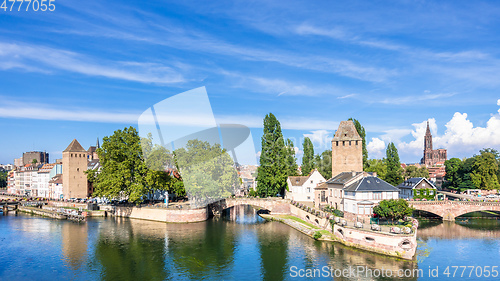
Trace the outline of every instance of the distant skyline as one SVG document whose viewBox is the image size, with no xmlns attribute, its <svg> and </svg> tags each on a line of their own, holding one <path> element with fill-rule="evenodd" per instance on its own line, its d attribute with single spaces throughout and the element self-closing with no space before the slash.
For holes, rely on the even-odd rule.
<svg viewBox="0 0 500 281">
<path fill-rule="evenodd" d="M 263 117 L 271 111 L 281 121 L 285 138 L 293 138 L 300 160 L 303 137 L 311 137 L 317 154 L 327 149 L 340 121 L 355 117 L 366 128 L 369 158 L 383 158 L 388 142 L 395 141 L 402 163 L 416 163 L 422 156 L 426 121 L 430 123 L 434 148 L 448 148 L 448 157 L 469 157 L 488 147 L 500 150 L 500 51 L 500 6 L 494 1 L 404 2 L 342 1 L 192 1 L 179 3 L 167 1 L 59 1 L 54 12 L 0 11 L 2 22 L 0 29 L 0 128 L 2 133 L 0 163 L 11 163 L 25 151 L 49 151 L 51 161 L 61 157 L 63 151 L 75 137 L 86 149 L 99 139 L 127 126 L 137 126 L 137 119 L 144 110 L 169 97 L 205 85 L 217 122 L 242 124 L 251 128 L 256 151 L 260 151 Z"/>
</svg>

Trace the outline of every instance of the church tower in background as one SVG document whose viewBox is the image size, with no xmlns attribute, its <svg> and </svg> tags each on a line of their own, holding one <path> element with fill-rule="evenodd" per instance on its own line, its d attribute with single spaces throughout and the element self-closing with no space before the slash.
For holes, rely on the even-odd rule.
<svg viewBox="0 0 500 281">
<path fill-rule="evenodd" d="M 445 149 L 439 149 L 433 150 L 432 137 L 429 126 L 429 122 L 427 120 L 427 124 L 426 133 L 424 137 L 424 152 L 423 157 L 421 160 L 421 164 L 425 164 L 427 167 L 431 167 L 436 165 L 439 162 L 443 162 L 442 165 L 447 159 L 447 150 Z"/>
</svg>

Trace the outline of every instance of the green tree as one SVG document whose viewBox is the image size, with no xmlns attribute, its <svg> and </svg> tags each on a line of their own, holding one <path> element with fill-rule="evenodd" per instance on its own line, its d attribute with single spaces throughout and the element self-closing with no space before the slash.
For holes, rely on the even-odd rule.
<svg viewBox="0 0 500 281">
<path fill-rule="evenodd" d="M 287 139 L 285 143 L 286 159 L 287 173 L 288 176 L 294 176 L 298 175 L 298 166 L 297 161 L 295 155 L 295 148 L 293 143 L 291 139 Z"/>
<path fill-rule="evenodd" d="M 386 150 L 386 158 L 387 172 L 384 180 L 393 185 L 396 186 L 403 182 L 401 167 L 401 166 L 397 149 L 394 143 L 392 142 L 387 145 L 388 146 Z"/>
<path fill-rule="evenodd" d="M 2 188 L 7 186 L 8 174 L 8 172 L 6 171 L 0 171 L 0 187 L 2 187 Z"/>
<path fill-rule="evenodd" d="M 330 150 L 326 150 L 321 153 L 321 155 L 317 154 L 315 158 L 316 166 L 321 175 L 327 179 L 330 179 L 332 176 L 332 151 Z"/>
<path fill-rule="evenodd" d="M 404 219 L 406 217 L 412 215 L 413 209 L 409 206 L 407 201 L 403 199 L 390 199 L 388 200 L 384 200 L 380 201 L 378 205 L 374 207 L 373 212 L 379 216 L 389 219 L 394 220 Z"/>
<path fill-rule="evenodd" d="M 94 184 L 94 196 L 105 197 L 111 199 L 124 197 L 135 203 L 142 201 L 143 197 L 150 194 L 155 190 L 168 190 L 172 185 L 171 177 L 165 172 L 161 164 L 157 163 L 152 164 L 162 171 L 156 171 L 148 168 L 145 161 L 140 138 L 135 128 L 131 127 L 115 131 L 112 136 L 104 137 L 101 148 L 97 149 L 101 165 L 101 170 L 88 170 L 87 173 L 88 180 Z M 164 157 L 164 162 L 168 158 L 163 154 L 168 153 L 161 148 L 150 147 L 150 150 L 154 157 L 150 161 L 160 161 L 159 158 Z"/>
<path fill-rule="evenodd" d="M 368 166 L 368 153 L 366 143 L 366 133 L 364 128 L 360 123 L 359 121 L 353 118 L 351 118 L 347 119 L 353 121 L 354 124 L 358 133 L 362 139 L 362 145 L 363 165 L 363 169 L 366 169 Z"/>
<path fill-rule="evenodd" d="M 235 189 L 238 185 L 238 176 L 233 161 L 225 149 L 218 144 L 211 145 L 210 143 L 194 139 L 188 141 L 185 148 L 176 149 L 174 154 L 178 168 L 182 175 L 184 186 L 192 205 L 199 207 L 218 200 L 222 198 L 226 198 L 234 194 Z"/>
<path fill-rule="evenodd" d="M 33 159 L 32 162 L 32 164 L 37 164 L 38 160 L 37 162 L 37 159 Z"/>
<path fill-rule="evenodd" d="M 303 153 L 301 169 L 302 175 L 308 175 L 315 167 L 315 163 L 314 148 L 311 140 L 307 137 L 305 137 L 303 144 Z"/>
<path fill-rule="evenodd" d="M 496 157 L 493 153 L 489 152 L 483 150 L 480 155 L 475 156 L 476 160 L 473 165 L 474 169 L 471 175 L 471 180 L 474 184 L 476 188 L 486 190 L 499 189 L 500 185 L 498 182 L 497 174 L 498 170 L 498 163 Z"/>
<path fill-rule="evenodd" d="M 279 194 L 283 195 L 287 185 L 286 181 L 288 168 L 286 162 L 286 156 L 287 156 L 280 124 L 276 117 L 271 112 L 264 117 L 264 132 L 261 144 L 262 149 L 259 161 L 260 165 L 258 169 L 257 182 L 257 191 L 259 195 L 263 197 L 272 196 Z"/>
<path fill-rule="evenodd" d="M 476 188 L 471 176 L 473 172 L 474 168 L 474 164 L 476 160 L 476 157 L 471 157 L 463 160 L 462 159 L 462 164 L 459 169 L 458 172 L 460 178 L 460 182 L 458 188 L 461 190 L 467 189 Z"/>
<path fill-rule="evenodd" d="M 420 177 L 427 178 L 429 177 L 429 173 L 426 167 L 422 167 L 418 168 L 415 166 L 407 166 L 405 170 L 404 168 L 404 178 L 405 180 L 411 178 Z"/>
<path fill-rule="evenodd" d="M 444 166 L 445 164 L 445 171 L 446 171 L 444 187 L 446 187 L 452 189 L 458 189 L 461 183 L 462 179 L 459 172 L 461 168 L 462 164 L 462 161 L 458 158 L 452 158 L 450 159 L 445 161 Z"/>
<path fill-rule="evenodd" d="M 367 172 L 375 172 L 379 178 L 384 179 L 385 179 L 387 172 L 387 167 L 386 163 L 385 158 L 383 159 L 369 159 L 367 162 L 367 168 L 364 170 Z"/>
</svg>

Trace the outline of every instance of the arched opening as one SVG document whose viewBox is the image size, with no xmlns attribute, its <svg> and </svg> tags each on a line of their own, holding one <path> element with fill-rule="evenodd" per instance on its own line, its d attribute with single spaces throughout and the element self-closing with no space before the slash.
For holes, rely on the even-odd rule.
<svg viewBox="0 0 500 281">
<path fill-rule="evenodd" d="M 263 209 L 259 207 L 246 204 L 237 205 L 221 210 L 220 219 L 227 220 L 241 224 L 248 224 L 263 223 L 267 221 L 259 215 L 269 214 L 271 212 L 267 209 Z"/>
<path fill-rule="evenodd" d="M 440 216 L 434 213 L 422 210 L 414 210 L 413 215 L 413 217 L 421 219 L 439 220 L 440 220 L 444 219 Z"/>
<path fill-rule="evenodd" d="M 320 224 L 318 220 L 319 219 L 315 219 L 316 224 L 320 225 L 318 224 Z"/>
</svg>

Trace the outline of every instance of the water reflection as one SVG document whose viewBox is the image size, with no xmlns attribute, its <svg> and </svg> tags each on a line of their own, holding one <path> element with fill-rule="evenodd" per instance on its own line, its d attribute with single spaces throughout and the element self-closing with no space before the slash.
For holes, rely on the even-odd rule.
<svg viewBox="0 0 500 281">
<path fill-rule="evenodd" d="M 485 238 L 500 238 L 500 222 L 497 220 L 474 218 L 476 219 L 471 219 L 454 222 L 435 220 L 422 221 L 418 231 L 418 237 L 425 240 L 430 238 L 437 239 L 455 239 L 478 238 L 480 239 Z"/>
<path fill-rule="evenodd" d="M 88 239 L 87 224 L 67 223 L 63 223 L 61 226 L 62 252 L 65 258 L 65 260 L 70 266 L 74 270 L 78 270 L 83 263 L 87 260 L 87 241 Z"/>
<path fill-rule="evenodd" d="M 283 224 L 276 222 L 268 222 L 256 216 L 256 211 L 249 206 L 241 206 L 232 209 L 225 217 L 204 222 L 188 224 L 169 224 L 139 220 L 116 218 L 89 219 L 87 223 L 79 224 L 67 221 L 59 221 L 29 216 L 5 216 L 0 219 L 0 241 L 2 245 L 0 257 L 4 262 L 0 268 L 0 280 L 55 280 L 60 279 L 83 280 L 223 280 L 232 279 L 265 280 L 293 280 L 290 268 L 322 270 L 325 266 L 334 270 L 360 266 L 370 270 L 411 271 L 421 268 L 426 272 L 429 266 L 461 264 L 477 262 L 495 261 L 499 259 L 500 244 L 494 238 L 500 237 L 500 226 L 490 220 L 476 221 L 460 224 L 437 221 L 423 221 L 418 233 L 420 264 L 416 261 L 405 261 L 347 247 L 337 243 L 315 241 L 309 237 Z M 353 276 L 333 278 L 337 280 L 393 280 L 393 278 Z M 417 280 L 416 276 L 404 280 Z"/>
</svg>

